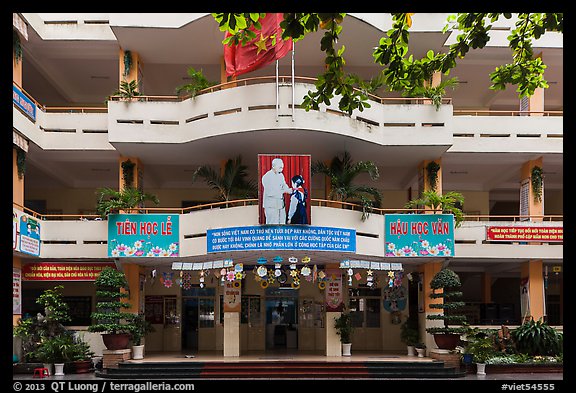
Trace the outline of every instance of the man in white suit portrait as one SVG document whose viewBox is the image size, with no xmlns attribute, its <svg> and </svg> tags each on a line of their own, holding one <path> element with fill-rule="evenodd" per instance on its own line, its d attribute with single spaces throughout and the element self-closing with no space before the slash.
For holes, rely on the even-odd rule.
<svg viewBox="0 0 576 393">
<path fill-rule="evenodd" d="M 286 211 L 285 207 L 284 194 L 291 194 L 292 190 L 286 183 L 285 177 L 282 172 L 284 168 L 284 164 L 281 158 L 276 158 L 272 160 L 272 168 L 262 176 L 263 194 L 262 202 L 266 219 L 266 224 L 286 224 Z"/>
</svg>

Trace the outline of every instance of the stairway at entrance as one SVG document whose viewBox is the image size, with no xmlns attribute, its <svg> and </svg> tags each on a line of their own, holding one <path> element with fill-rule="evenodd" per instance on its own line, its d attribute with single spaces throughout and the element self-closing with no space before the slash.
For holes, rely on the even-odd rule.
<svg viewBox="0 0 576 393">
<path fill-rule="evenodd" d="M 442 361 L 366 361 L 348 362 L 277 360 L 273 361 L 246 361 L 230 362 L 222 361 L 202 362 L 198 361 L 140 362 L 133 362 L 129 361 L 120 363 L 117 368 L 106 369 L 96 373 L 97 377 L 109 379 L 212 379 L 235 378 L 258 379 L 336 379 L 357 378 L 368 379 L 391 378 L 458 378 L 466 376 L 465 370 L 453 367 L 446 367 Z"/>
</svg>

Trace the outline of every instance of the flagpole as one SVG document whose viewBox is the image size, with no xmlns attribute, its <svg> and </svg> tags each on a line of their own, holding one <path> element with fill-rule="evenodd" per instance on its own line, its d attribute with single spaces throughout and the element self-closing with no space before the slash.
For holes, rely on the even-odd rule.
<svg viewBox="0 0 576 393">
<path fill-rule="evenodd" d="M 278 68 L 279 66 L 279 62 L 280 61 L 276 60 L 276 120 L 278 123 L 278 119 L 279 113 L 278 115 L 279 109 L 279 72 Z"/>
<path fill-rule="evenodd" d="M 294 50 L 295 46 L 293 41 L 292 43 L 292 57 L 291 61 L 292 71 L 292 116 L 292 122 L 294 122 L 295 106 L 295 74 L 294 65 L 295 67 L 294 60 L 295 52 Z"/>
</svg>

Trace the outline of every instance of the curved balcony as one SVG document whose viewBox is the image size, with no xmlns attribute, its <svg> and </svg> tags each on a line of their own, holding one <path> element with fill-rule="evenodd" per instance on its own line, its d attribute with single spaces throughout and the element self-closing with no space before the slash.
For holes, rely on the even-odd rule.
<svg viewBox="0 0 576 393">
<path fill-rule="evenodd" d="M 455 248 L 454 259 L 503 259 L 508 260 L 543 259 L 561 262 L 563 258 L 563 242 L 520 245 L 516 243 L 491 241 L 487 235 L 487 227 L 493 226 L 514 228 L 523 227 L 542 228 L 563 228 L 563 216 L 522 217 L 518 216 L 469 216 L 455 232 Z M 190 208 L 148 208 L 139 210 L 146 213 L 170 213 L 179 214 L 179 232 L 180 254 L 178 260 L 200 261 L 206 259 L 207 251 L 206 235 L 207 230 L 221 228 L 247 226 L 258 226 L 258 208 L 256 199 L 250 199 L 201 205 Z M 39 215 L 15 204 L 14 208 L 35 216 L 41 220 L 41 258 L 107 258 L 108 221 L 96 220 L 97 216 L 63 216 Z M 356 233 L 356 251 L 354 255 L 376 260 L 384 260 L 384 214 L 404 212 L 412 209 L 374 209 L 366 221 L 361 221 L 357 205 L 342 202 L 342 208 L 332 207 L 333 201 L 313 199 L 312 214 L 315 226 L 333 227 L 354 229 Z M 317 260 L 337 262 L 350 257 L 350 253 L 316 251 L 309 254 Z M 171 263 L 175 258 L 122 258 L 136 262 Z M 216 260 L 230 257 L 230 253 L 209 253 Z M 239 251 L 234 251 L 233 255 L 239 258 L 244 256 L 253 257 L 254 253 Z M 422 262 L 421 258 L 401 258 L 402 262 Z M 258 251 L 258 256 L 268 253 Z M 529 218 L 536 221 L 520 221 Z M 297 255 L 303 252 L 295 251 Z M 267 252 L 272 256 L 273 252 Z"/>
</svg>

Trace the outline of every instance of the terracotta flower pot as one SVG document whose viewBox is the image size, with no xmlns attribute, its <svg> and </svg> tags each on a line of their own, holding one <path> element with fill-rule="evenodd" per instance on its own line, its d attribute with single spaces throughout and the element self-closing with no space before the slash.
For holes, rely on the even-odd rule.
<svg viewBox="0 0 576 393">
<path fill-rule="evenodd" d="M 130 338 L 130 334 L 126 333 L 122 333 L 120 334 L 102 334 L 102 338 L 104 344 L 108 350 L 114 350 L 127 349 L 129 345 Z"/>
</svg>

